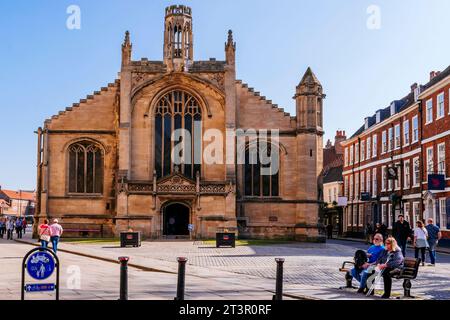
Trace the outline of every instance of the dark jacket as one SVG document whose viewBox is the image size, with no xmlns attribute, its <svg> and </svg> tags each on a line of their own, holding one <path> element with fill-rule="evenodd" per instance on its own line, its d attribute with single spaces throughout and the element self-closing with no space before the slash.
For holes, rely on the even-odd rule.
<svg viewBox="0 0 450 320">
<path fill-rule="evenodd" d="M 391 257 L 387 263 L 387 267 L 392 269 L 401 268 L 403 267 L 404 263 L 404 258 L 400 249 L 398 247 L 397 250 L 393 252 L 388 252 L 387 250 L 383 250 L 383 251 L 380 255 L 377 261 L 377 264 L 383 264 L 387 261 L 389 256 Z"/>
<path fill-rule="evenodd" d="M 401 223 L 398 221 L 394 223 L 392 232 L 395 239 L 405 241 L 409 236 L 410 238 L 411 234 L 412 231 L 408 222 L 407 221 L 403 221 L 403 223 Z"/>
</svg>

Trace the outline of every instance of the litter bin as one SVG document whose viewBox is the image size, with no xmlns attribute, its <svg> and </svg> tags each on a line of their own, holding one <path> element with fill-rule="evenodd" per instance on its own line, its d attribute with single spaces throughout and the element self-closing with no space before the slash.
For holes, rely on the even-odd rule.
<svg viewBox="0 0 450 320">
<path fill-rule="evenodd" d="M 121 247 L 125 247 L 129 246 L 136 247 L 140 247 L 141 245 L 141 236 L 140 232 L 121 232 L 120 235 L 120 239 Z"/>
<path fill-rule="evenodd" d="M 231 233 L 219 232 L 217 233 L 216 234 L 216 246 L 217 248 L 222 247 L 231 247 L 235 248 L 235 233 Z"/>
</svg>

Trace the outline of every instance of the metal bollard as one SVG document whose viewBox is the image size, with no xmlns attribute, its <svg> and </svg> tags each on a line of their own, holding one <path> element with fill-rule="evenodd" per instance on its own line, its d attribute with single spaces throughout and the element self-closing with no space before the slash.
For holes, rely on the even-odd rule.
<svg viewBox="0 0 450 320">
<path fill-rule="evenodd" d="M 122 256 L 124 257 L 118 257 L 120 264 L 120 296 L 119 300 L 128 300 L 128 265 L 129 257 Z"/>
<path fill-rule="evenodd" d="M 177 295 L 174 300 L 176 300 L 180 301 L 184 300 L 185 282 L 185 275 L 186 263 L 188 259 L 184 257 L 178 257 L 177 260 L 179 264 L 178 269 L 178 274 L 177 291 Z"/>
<path fill-rule="evenodd" d="M 277 264 L 276 281 L 276 292 L 274 296 L 273 295 L 273 300 L 282 300 L 283 292 L 283 265 L 285 261 L 285 259 L 283 258 L 276 258 L 275 260 Z"/>
</svg>

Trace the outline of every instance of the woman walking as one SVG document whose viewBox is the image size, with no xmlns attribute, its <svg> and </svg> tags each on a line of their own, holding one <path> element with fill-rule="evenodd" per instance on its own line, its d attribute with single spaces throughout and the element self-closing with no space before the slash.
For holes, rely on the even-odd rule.
<svg viewBox="0 0 450 320">
<path fill-rule="evenodd" d="M 426 265 L 425 264 L 425 254 L 426 250 L 429 246 L 427 239 L 428 237 L 428 232 L 426 228 L 424 226 L 423 222 L 419 220 L 419 221 L 416 222 L 416 228 L 414 228 L 414 242 L 415 256 L 416 260 L 418 258 L 419 250 L 421 251 L 421 258 L 422 266 Z"/>
<path fill-rule="evenodd" d="M 47 248 L 48 246 L 48 244 L 51 238 L 51 232 L 50 227 L 48 224 L 48 220 L 46 219 L 44 219 L 44 223 L 40 225 L 38 229 L 39 237 L 41 241 L 41 245 L 43 248 Z"/>
</svg>

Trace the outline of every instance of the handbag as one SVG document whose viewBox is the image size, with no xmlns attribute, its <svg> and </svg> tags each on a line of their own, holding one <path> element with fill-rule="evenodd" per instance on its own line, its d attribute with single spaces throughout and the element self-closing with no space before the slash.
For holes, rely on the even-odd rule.
<svg viewBox="0 0 450 320">
<path fill-rule="evenodd" d="M 44 241 L 49 242 L 51 238 L 49 234 L 45 234 L 45 232 L 49 232 L 48 233 L 50 232 L 49 228 L 45 228 L 47 229 L 44 229 L 42 234 L 40 236 L 40 240 Z"/>
</svg>

